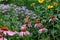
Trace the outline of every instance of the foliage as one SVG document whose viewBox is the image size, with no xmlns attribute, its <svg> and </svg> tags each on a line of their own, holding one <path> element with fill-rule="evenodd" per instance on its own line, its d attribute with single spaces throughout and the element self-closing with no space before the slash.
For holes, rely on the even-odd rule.
<svg viewBox="0 0 60 40">
<path fill-rule="evenodd" d="M 37 1 L 35 0 L 23 0 L 25 1 L 19 0 L 6 0 L 8 1 L 3 0 L 5 1 L 0 1 L 0 26 L 5 26 L 9 28 L 11 30 L 15 30 L 19 32 L 20 30 L 21 25 L 25 24 L 24 23 L 24 19 L 28 14 L 30 16 L 29 21 L 30 23 L 31 21 L 32 27 L 33 28 L 27 28 L 27 31 L 28 29 L 31 33 L 31 35 L 27 36 L 21 37 L 18 35 L 17 34 L 13 36 L 12 37 L 7 35 L 6 38 L 9 40 L 54 40 L 54 36 L 55 38 L 55 40 L 60 40 L 60 31 L 59 33 L 60 29 L 60 14 L 59 16 L 60 12 L 60 7 L 59 9 L 60 5 L 60 2 L 59 4 L 60 0 L 54 0 L 48 1 L 50 0 L 44 0 L 44 2 L 40 3 L 40 0 L 38 3 L 38 0 Z M 45 27 L 49 30 L 48 31 L 47 33 L 42 32 L 44 33 L 40 34 L 38 32 L 39 28 L 34 28 L 34 25 L 37 17 L 38 18 L 40 19 L 42 24 L 45 26 L 47 26 Z M 58 21 L 54 22 L 49 22 L 47 21 L 51 18 L 49 17 L 53 15 L 55 15 L 58 19 Z M 32 6 L 31 7 L 31 5 L 32 5 Z M 53 29 L 54 29 L 54 30 L 53 31 Z M 53 34 L 54 34 L 54 35 L 53 36 Z"/>
</svg>

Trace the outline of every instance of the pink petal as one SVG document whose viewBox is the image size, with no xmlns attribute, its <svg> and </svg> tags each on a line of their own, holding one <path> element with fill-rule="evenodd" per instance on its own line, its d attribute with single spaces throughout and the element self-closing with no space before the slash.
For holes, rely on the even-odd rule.
<svg viewBox="0 0 60 40">
<path fill-rule="evenodd" d="M 4 31 L 0 29 L 0 32 L 2 32 Z"/>
<path fill-rule="evenodd" d="M 0 38 L 0 40 L 3 40 L 3 38 Z M 7 40 L 5 37 L 4 40 Z"/>
<path fill-rule="evenodd" d="M 37 32 L 42 33 L 43 29 L 41 29 Z"/>
<path fill-rule="evenodd" d="M 22 32 L 18 33 L 21 35 L 19 36 L 28 35 L 31 33 L 27 31 L 26 32 Z"/>
<path fill-rule="evenodd" d="M 20 32 L 19 35 L 22 36 L 23 36 L 23 32 Z"/>
<path fill-rule="evenodd" d="M 36 24 L 33 26 L 36 27 L 38 25 Z"/>
<path fill-rule="evenodd" d="M 8 35 L 12 36 L 16 34 L 16 32 L 8 31 L 7 30 Z"/>
<path fill-rule="evenodd" d="M 49 19 L 49 22 L 53 21 L 51 20 L 53 19 Z"/>
<path fill-rule="evenodd" d="M 25 35 L 29 35 L 31 33 L 27 31 L 26 30 Z"/>
<path fill-rule="evenodd" d="M 37 24 L 37 23 L 33 26 L 36 27 L 40 27 L 42 24 L 41 23 Z"/>
<path fill-rule="evenodd" d="M 28 24 L 28 27 L 32 27 L 32 25 L 30 24 Z"/>
<path fill-rule="evenodd" d="M 26 27 L 21 27 L 21 30 L 26 29 Z"/>
<path fill-rule="evenodd" d="M 26 27 L 26 24 L 25 24 L 20 27 Z"/>
<path fill-rule="evenodd" d="M 43 30 L 48 30 L 45 28 L 43 28 Z"/>
<path fill-rule="evenodd" d="M 43 31 L 47 31 L 47 29 L 46 28 L 43 28 L 41 29 L 37 32 L 42 33 Z"/>
<path fill-rule="evenodd" d="M 59 19 L 57 18 L 52 19 L 55 21 Z"/>
<path fill-rule="evenodd" d="M 3 32 L 6 36 L 7 32 L 7 31 L 3 31 Z"/>
</svg>

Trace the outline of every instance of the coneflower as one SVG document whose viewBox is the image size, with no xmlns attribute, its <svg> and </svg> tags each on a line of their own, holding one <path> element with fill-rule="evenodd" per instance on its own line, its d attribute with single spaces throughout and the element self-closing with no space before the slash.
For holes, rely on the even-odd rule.
<svg viewBox="0 0 60 40">
<path fill-rule="evenodd" d="M 34 27 L 41 27 L 39 26 L 44 25 L 39 21 L 41 20 L 37 19 L 35 24 Z"/>
<path fill-rule="evenodd" d="M 49 30 L 42 25 L 39 30 L 38 32 L 41 33 L 44 31 L 48 31 Z"/>
<path fill-rule="evenodd" d="M 20 37 L 21 36 L 26 35 L 30 35 L 30 32 L 26 30 L 26 27 L 21 27 L 21 32 L 19 32 Z"/>
<path fill-rule="evenodd" d="M 14 31 L 9 30 L 7 27 L 3 26 L 2 25 L 1 30 L 5 36 L 6 35 L 9 34 L 7 35 L 12 36 L 16 34 L 16 32 Z"/>
<path fill-rule="evenodd" d="M 54 15 L 50 17 L 49 22 L 58 20 L 58 17 L 57 19 Z"/>
<path fill-rule="evenodd" d="M 31 22 L 26 22 L 20 27 L 31 27 L 33 26 L 29 23 Z"/>
</svg>

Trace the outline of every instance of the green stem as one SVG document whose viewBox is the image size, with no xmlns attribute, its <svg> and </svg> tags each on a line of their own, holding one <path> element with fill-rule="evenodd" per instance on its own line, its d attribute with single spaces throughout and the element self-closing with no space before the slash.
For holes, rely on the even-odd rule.
<svg viewBox="0 0 60 40">
<path fill-rule="evenodd" d="M 42 40 L 45 40 L 45 37 L 43 33 L 42 36 Z"/>
<path fill-rule="evenodd" d="M 53 22 L 53 36 L 54 40 L 55 40 L 54 31 L 54 20 Z"/>
<path fill-rule="evenodd" d="M 38 33 L 38 40 L 40 40 L 40 33 Z"/>
<path fill-rule="evenodd" d="M 43 36 L 43 40 L 45 40 L 45 35 L 43 33 L 44 38 Z"/>
</svg>

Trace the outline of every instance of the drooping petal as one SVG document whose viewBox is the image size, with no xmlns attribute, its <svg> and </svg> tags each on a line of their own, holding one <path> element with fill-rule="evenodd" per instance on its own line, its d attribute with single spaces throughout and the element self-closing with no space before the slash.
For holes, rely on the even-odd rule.
<svg viewBox="0 0 60 40">
<path fill-rule="evenodd" d="M 23 36 L 23 32 L 20 32 L 19 35 L 22 36 Z"/>
<path fill-rule="evenodd" d="M 2 32 L 4 31 L 0 29 L 0 32 Z"/>
<path fill-rule="evenodd" d="M 49 19 L 49 22 L 53 21 L 51 20 L 53 19 Z"/>
<path fill-rule="evenodd" d="M 30 33 L 31 32 L 27 31 L 26 30 L 25 35 L 29 35 Z"/>
<path fill-rule="evenodd" d="M 8 40 L 5 38 L 0 38 L 0 40 Z"/>
<path fill-rule="evenodd" d="M 25 24 L 20 27 L 26 27 L 26 24 Z"/>
<path fill-rule="evenodd" d="M 30 24 L 28 24 L 28 27 L 32 27 L 32 25 Z"/>
<path fill-rule="evenodd" d="M 25 32 L 22 31 L 18 34 L 21 36 L 25 35 L 29 35 L 31 33 L 27 31 Z"/>
<path fill-rule="evenodd" d="M 49 18 L 49 22 L 58 20 L 58 18 L 54 17 L 56 18 L 50 19 Z"/>
<path fill-rule="evenodd" d="M 16 34 L 16 32 L 8 31 L 7 30 L 7 34 L 10 36 L 12 36 Z"/>
<path fill-rule="evenodd" d="M 37 32 L 42 33 L 43 29 L 41 29 Z"/>
<path fill-rule="evenodd" d="M 35 27 L 39 27 L 43 25 L 44 24 L 39 23 L 38 25 L 37 23 L 33 26 Z"/>
<path fill-rule="evenodd" d="M 7 35 L 7 31 L 3 31 L 4 35 Z"/>
<path fill-rule="evenodd" d="M 41 33 L 44 31 L 47 31 L 49 29 L 43 28 L 41 30 L 40 28 L 38 32 Z"/>
</svg>

